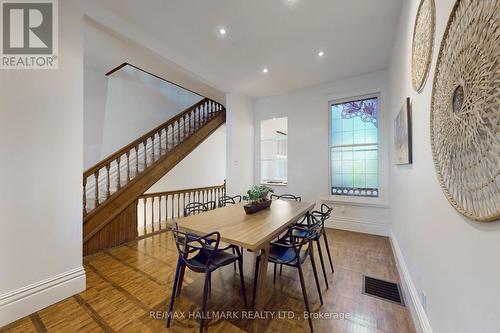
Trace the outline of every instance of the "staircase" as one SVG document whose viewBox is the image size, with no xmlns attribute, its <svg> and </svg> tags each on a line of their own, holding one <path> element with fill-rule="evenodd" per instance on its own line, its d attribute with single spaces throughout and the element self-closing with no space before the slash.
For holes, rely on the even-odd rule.
<svg viewBox="0 0 500 333">
<path fill-rule="evenodd" d="M 83 233 L 84 255 L 90 254 L 135 239 L 137 235 L 136 214 L 138 198 L 210 135 L 214 131 L 225 122 L 225 110 L 224 106 L 212 100 L 205 98 L 116 152 L 83 173 Z"/>
</svg>

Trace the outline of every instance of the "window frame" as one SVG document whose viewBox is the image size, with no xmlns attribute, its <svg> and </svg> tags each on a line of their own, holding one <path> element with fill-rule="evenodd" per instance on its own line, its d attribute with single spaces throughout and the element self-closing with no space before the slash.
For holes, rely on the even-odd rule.
<svg viewBox="0 0 500 333">
<path fill-rule="evenodd" d="M 259 122 L 259 135 L 258 139 L 259 147 L 259 167 L 259 182 L 261 185 L 272 186 L 288 186 L 288 144 L 289 128 L 288 124 L 289 120 L 289 116 L 285 115 L 284 116 L 274 117 L 266 119 L 261 119 Z M 285 168 L 286 180 L 279 182 L 265 182 L 262 176 L 262 161 L 263 163 L 262 156 L 262 122 L 267 121 L 273 120 L 280 119 L 285 117 L 286 121 L 286 133 L 282 133 L 286 137 L 285 141 L 286 159 Z"/>
<path fill-rule="evenodd" d="M 385 197 L 383 191 L 383 183 L 384 181 L 382 173 L 382 160 L 384 152 L 384 145 L 383 143 L 385 139 L 382 135 L 382 101 L 380 92 L 376 92 L 365 94 L 352 96 L 350 97 L 336 98 L 328 101 L 328 170 L 329 186 L 328 188 L 329 198 L 335 199 L 339 199 L 342 201 L 380 201 Z M 377 171 L 378 189 L 377 187 L 378 195 L 376 196 L 361 196 L 340 194 L 342 195 L 332 194 L 332 149 L 333 145 L 332 140 L 332 105 L 340 104 L 349 102 L 353 102 L 371 98 L 377 98 L 378 111 L 377 124 L 377 148 L 378 152 L 377 157 Z"/>
</svg>

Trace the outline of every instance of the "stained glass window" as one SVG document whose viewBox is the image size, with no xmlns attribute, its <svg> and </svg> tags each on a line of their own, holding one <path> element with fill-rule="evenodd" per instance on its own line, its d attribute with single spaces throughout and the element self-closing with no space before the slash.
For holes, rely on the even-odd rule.
<svg viewBox="0 0 500 333">
<path fill-rule="evenodd" d="M 370 97 L 340 103 L 334 102 L 330 103 L 331 121 L 330 143 L 331 167 L 331 195 L 338 195 L 372 197 L 378 197 L 379 193 L 378 174 L 378 97 Z"/>
</svg>

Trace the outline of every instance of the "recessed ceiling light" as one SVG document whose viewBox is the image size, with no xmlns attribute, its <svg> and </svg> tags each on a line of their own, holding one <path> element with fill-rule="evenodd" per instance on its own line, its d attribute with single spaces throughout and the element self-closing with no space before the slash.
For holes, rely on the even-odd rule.
<svg viewBox="0 0 500 333">
<path fill-rule="evenodd" d="M 219 30 L 219 34 L 222 36 L 226 35 L 227 32 L 225 28 L 220 28 Z"/>
<path fill-rule="evenodd" d="M 268 73 L 269 69 L 268 71 L 268 68 L 263 68 L 262 71 L 264 73 Z"/>
<path fill-rule="evenodd" d="M 319 57 L 323 57 L 324 56 L 324 52 L 323 51 L 319 51 L 318 54 Z"/>
</svg>

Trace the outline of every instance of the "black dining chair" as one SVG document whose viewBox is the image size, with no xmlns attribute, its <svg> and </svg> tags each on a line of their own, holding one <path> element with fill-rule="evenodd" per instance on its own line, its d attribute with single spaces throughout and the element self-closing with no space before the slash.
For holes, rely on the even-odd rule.
<svg viewBox="0 0 500 333">
<path fill-rule="evenodd" d="M 318 231 L 314 239 L 317 246 L 323 273 L 325 281 L 327 288 L 329 288 L 323 257 L 320 240 L 322 236 L 323 237 L 332 273 L 334 273 L 334 267 L 330 251 L 327 237 L 324 226 L 325 221 L 329 218 L 331 214 L 332 208 L 327 205 L 323 203 L 320 208 L 320 211 L 312 211 L 310 214 L 310 219 L 304 218 L 296 224 L 305 227 L 309 227 L 309 225 L 319 223 L 318 227 Z M 283 267 L 284 266 L 280 265 L 280 271 L 279 275 L 281 276 Z"/>
<path fill-rule="evenodd" d="M 245 286 L 243 274 L 243 262 L 240 250 L 237 246 L 230 245 L 223 248 L 219 248 L 220 240 L 220 236 L 219 232 L 214 232 L 199 237 L 179 230 L 177 223 L 173 223 L 172 229 L 178 252 L 178 257 L 169 308 L 167 314 L 167 319 L 166 326 L 169 327 L 171 321 L 175 298 L 179 295 L 179 291 L 182 286 L 183 279 L 182 272 L 186 267 L 195 272 L 205 274 L 202 306 L 199 332 L 204 332 L 204 319 L 206 311 L 208 299 L 208 294 L 210 289 L 212 272 L 222 267 L 233 263 L 238 262 L 241 287 L 245 306 L 247 306 L 247 302 Z M 225 251 L 231 248 L 235 249 L 236 255 Z"/>
<path fill-rule="evenodd" d="M 323 301 L 320 289 L 316 266 L 311 245 L 316 233 L 319 225 L 313 226 L 307 228 L 302 226 L 294 225 L 288 229 L 285 237 L 276 242 L 271 243 L 269 251 L 268 261 L 275 264 L 274 271 L 276 276 L 276 265 L 279 264 L 297 268 L 298 270 L 306 311 L 310 313 L 309 305 L 302 267 L 307 257 L 310 257 L 317 289 L 321 304 L 323 306 Z M 256 286 L 260 263 L 260 254 L 256 259 L 256 266 L 254 279 L 252 307 L 255 307 Z M 312 333 L 313 329 L 311 316 L 308 316 L 309 326 Z"/>
<path fill-rule="evenodd" d="M 281 195 L 271 194 L 270 198 L 272 199 L 270 200 L 280 200 L 278 199 L 292 201 L 301 202 L 301 197 L 290 194 L 283 194 Z M 280 277 L 281 275 L 282 269 L 282 265 L 280 265 Z M 277 238 L 281 238 L 283 236 L 281 235 Z"/>
<path fill-rule="evenodd" d="M 329 261 L 331 268 L 333 274 L 334 272 L 334 266 L 332 260 L 330 251 L 327 237 L 324 226 L 324 222 L 328 219 L 330 218 L 333 208 L 323 203 L 322 204 L 320 208 L 320 211 L 314 211 L 311 213 L 322 219 L 322 227 L 318 235 L 318 238 L 323 237 L 329 260 Z M 319 245 L 319 240 L 318 243 Z"/>
<path fill-rule="evenodd" d="M 242 201 L 242 197 L 241 195 L 231 196 L 233 197 L 229 196 L 226 195 L 219 198 L 219 207 L 224 207 L 228 204 L 234 204 L 239 203 Z"/>
<path fill-rule="evenodd" d="M 301 202 L 301 197 L 290 194 L 283 194 L 281 195 L 271 194 L 270 198 L 272 199 L 270 200 L 279 200 L 279 199 L 291 201 Z M 283 266 L 281 264 L 280 267 L 280 277 L 281 275 Z M 284 235 L 281 235 L 277 238 L 280 238 Z"/>
<path fill-rule="evenodd" d="M 216 205 L 215 201 L 208 201 L 207 203 L 195 202 L 190 203 L 185 206 L 184 209 L 184 217 L 190 216 L 191 215 L 200 213 L 215 209 Z M 232 248 L 233 254 L 236 254 L 234 248 Z M 236 263 L 234 263 L 234 268 L 236 272 Z M 243 253 L 243 249 L 241 247 L 241 253 Z"/>
<path fill-rule="evenodd" d="M 229 196 L 226 195 L 219 198 L 219 208 L 224 207 L 229 204 L 234 204 L 239 203 L 242 201 L 242 197 L 241 195 Z M 240 247 L 241 254 L 243 255 L 244 252 L 242 247 Z M 235 265 L 235 269 L 236 271 L 236 267 Z"/>
<path fill-rule="evenodd" d="M 323 252 L 321 246 L 320 240 L 321 236 L 326 237 L 324 227 L 324 220 L 325 222 L 324 216 L 321 212 L 317 211 L 312 211 L 309 216 L 305 217 L 295 225 L 305 228 L 314 228 L 316 231 L 312 240 L 313 240 L 317 247 L 323 274 L 325 282 L 327 289 L 329 288 L 328 280 L 325 268 L 323 256 Z M 280 268 L 280 277 L 281 275 L 282 265 Z M 329 253 L 328 245 L 327 247 L 327 252 Z M 333 265 L 332 267 L 332 274 L 333 272 Z"/>
<path fill-rule="evenodd" d="M 184 207 L 184 216 L 186 217 L 195 214 L 205 212 L 209 210 L 212 210 L 216 208 L 216 204 L 215 201 L 209 201 L 205 203 L 197 202 L 192 202 L 188 204 Z"/>
<path fill-rule="evenodd" d="M 294 201 L 301 202 L 301 198 L 300 196 L 296 196 L 291 194 L 285 194 L 279 195 L 271 194 L 271 199 L 275 199 L 275 200 L 279 199 L 288 200 Z"/>
</svg>

